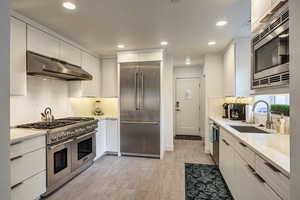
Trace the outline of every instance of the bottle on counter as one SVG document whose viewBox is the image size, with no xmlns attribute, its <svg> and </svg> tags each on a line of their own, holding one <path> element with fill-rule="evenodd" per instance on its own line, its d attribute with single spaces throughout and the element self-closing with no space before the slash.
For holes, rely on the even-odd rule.
<svg viewBox="0 0 300 200">
<path fill-rule="evenodd" d="M 280 134 L 285 134 L 286 132 L 286 120 L 284 119 L 284 115 L 282 114 L 279 120 L 280 120 L 280 132 L 279 130 Z"/>
</svg>

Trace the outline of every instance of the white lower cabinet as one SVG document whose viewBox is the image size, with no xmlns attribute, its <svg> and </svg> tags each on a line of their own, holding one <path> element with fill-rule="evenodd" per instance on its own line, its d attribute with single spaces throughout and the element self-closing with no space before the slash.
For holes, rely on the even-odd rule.
<svg viewBox="0 0 300 200">
<path fill-rule="evenodd" d="M 109 152 L 119 152 L 119 143 L 118 126 L 117 120 L 105 120 L 106 126 L 106 151 Z"/>
<path fill-rule="evenodd" d="M 96 135 L 96 156 L 94 160 L 96 160 L 100 158 L 101 156 L 105 154 L 106 148 L 106 139 L 105 124 L 105 120 L 99 120 L 98 125 L 98 127 Z"/>
<path fill-rule="evenodd" d="M 11 190 L 11 200 L 32 200 L 39 199 L 40 195 L 45 192 L 46 192 L 46 171 L 44 171 L 20 183 L 13 188 Z"/>
<path fill-rule="evenodd" d="M 19 183 L 28 178 L 46 169 L 46 153 L 45 148 L 43 148 L 24 155 L 11 158 L 11 186 L 12 186 Z"/>
<path fill-rule="evenodd" d="M 220 147 L 220 153 L 219 166 L 221 171 L 224 176 L 225 179 L 228 186 L 231 190 L 234 190 L 234 179 L 235 175 L 233 174 L 235 173 L 234 170 L 233 162 L 232 162 L 234 159 L 234 151 L 232 147 L 232 144 L 225 138 L 221 136 Z"/>
<path fill-rule="evenodd" d="M 100 157 L 106 153 L 118 153 L 119 151 L 119 143 L 118 124 L 118 120 L 116 119 L 100 119 L 98 123 L 98 127 L 96 135 L 96 155 L 95 160 L 99 159 Z"/>
<path fill-rule="evenodd" d="M 253 199 L 260 200 L 280 200 L 281 198 L 268 186 L 263 178 L 257 174 L 253 168 L 247 163 L 237 154 L 235 154 L 235 160 L 234 158 L 235 166 L 235 175 L 237 179 L 241 181 L 241 182 L 236 184 L 236 189 L 237 190 L 233 191 L 234 195 L 237 200 L 255 200 Z"/>
<path fill-rule="evenodd" d="M 219 168 L 235 200 L 289 200 L 287 193 L 289 186 L 289 179 L 273 169 L 272 171 L 265 163 L 267 163 L 254 152 L 246 145 L 241 141 L 235 138 L 228 132 L 221 127 L 220 134 L 220 151 Z M 275 187 L 280 185 L 280 188 Z"/>
<path fill-rule="evenodd" d="M 34 138 L 12 144 L 10 149 L 11 153 L 10 155 L 11 173 L 11 200 L 30 200 L 39 199 L 40 195 L 46 192 L 46 150 L 45 145 L 46 141 L 45 136 L 42 136 Z"/>
</svg>

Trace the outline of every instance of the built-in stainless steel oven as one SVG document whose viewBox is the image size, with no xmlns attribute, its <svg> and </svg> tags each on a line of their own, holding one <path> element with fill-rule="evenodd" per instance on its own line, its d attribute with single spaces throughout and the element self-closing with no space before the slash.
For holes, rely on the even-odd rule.
<svg viewBox="0 0 300 200">
<path fill-rule="evenodd" d="M 279 14 L 269 25 L 253 38 L 252 43 L 252 76 L 253 74 L 252 83 L 252 89 L 264 88 L 269 87 L 289 85 L 289 14 L 288 10 L 285 10 Z"/>
<path fill-rule="evenodd" d="M 72 151 L 72 145 L 73 139 L 70 139 L 58 144 L 50 145 L 46 148 L 48 148 L 47 153 L 47 185 L 51 186 L 52 185 L 56 183 L 63 178 L 71 174 L 72 169 L 71 167 L 71 163 L 72 155 L 71 157 Z"/>
<path fill-rule="evenodd" d="M 72 171 L 73 171 L 79 168 L 85 164 L 85 163 L 92 162 L 95 157 L 96 154 L 95 153 L 96 146 L 95 141 L 95 135 L 96 131 L 93 131 L 86 134 L 79 136 L 75 138 L 73 143 L 72 144 Z"/>
</svg>

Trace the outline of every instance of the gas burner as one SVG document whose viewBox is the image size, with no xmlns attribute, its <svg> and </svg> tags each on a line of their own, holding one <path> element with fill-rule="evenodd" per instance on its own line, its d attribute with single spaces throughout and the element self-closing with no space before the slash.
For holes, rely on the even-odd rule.
<svg viewBox="0 0 300 200">
<path fill-rule="evenodd" d="M 51 129 L 63 127 L 69 125 L 74 124 L 77 122 L 75 121 L 70 121 L 64 120 L 66 121 L 60 120 L 55 120 L 52 122 L 41 122 L 25 124 L 17 126 L 17 128 L 25 128 L 42 129 Z"/>
<path fill-rule="evenodd" d="M 96 120 L 94 118 L 90 117 L 69 117 L 65 118 L 56 119 L 59 121 L 77 121 L 78 122 L 89 121 Z"/>
<path fill-rule="evenodd" d="M 16 128 L 24 128 L 41 129 L 51 129 L 60 128 L 69 125 L 82 122 L 86 122 L 95 120 L 94 118 L 84 117 L 68 117 L 70 118 L 65 118 L 57 119 L 51 122 L 40 122 L 25 124 L 16 126 L 18 127 Z"/>
</svg>

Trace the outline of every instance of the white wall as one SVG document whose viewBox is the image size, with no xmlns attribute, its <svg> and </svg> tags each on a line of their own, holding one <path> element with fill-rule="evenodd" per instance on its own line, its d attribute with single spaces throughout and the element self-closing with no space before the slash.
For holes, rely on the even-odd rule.
<svg viewBox="0 0 300 200">
<path fill-rule="evenodd" d="M 300 34 L 300 11 L 299 13 L 300 7 L 300 0 L 289 0 L 290 8 L 290 41 L 291 39 L 290 46 L 290 66 L 291 74 L 290 92 L 291 102 L 291 117 L 290 121 L 291 131 L 291 185 L 290 183 L 291 189 L 291 200 L 298 200 L 300 197 L 300 192 L 299 188 L 300 182 L 300 134 L 300 125 L 299 121 L 300 117 L 300 87 L 299 89 L 300 81 L 300 66 L 299 68 L 300 60 L 300 42 L 299 38 Z"/>
<path fill-rule="evenodd" d="M 188 77 L 186 78 L 195 77 L 201 77 L 202 73 L 201 67 L 203 66 L 198 65 L 200 66 L 176 66 L 174 71 L 175 77 L 176 78 L 181 78 Z"/>
<path fill-rule="evenodd" d="M 205 127 L 205 152 L 209 153 L 208 138 L 209 131 L 208 122 L 208 102 L 211 97 L 222 97 L 224 93 L 223 90 L 223 55 L 220 53 L 216 53 L 214 54 L 209 54 L 205 55 L 205 60 L 204 65 L 203 72 L 205 79 L 205 93 L 204 97 L 205 105 L 205 121 L 204 119 Z"/>
<path fill-rule="evenodd" d="M 24 123 L 39 121 L 41 116 L 40 114 L 48 106 L 52 108 L 53 113 L 56 118 L 60 117 L 71 116 L 71 107 L 70 102 L 68 96 L 68 82 L 66 81 L 54 79 L 46 79 L 41 77 L 37 77 L 27 76 L 27 96 L 10 96 L 10 106 L 11 112 L 10 121 L 11 119 L 10 125 L 13 126 Z"/>
<path fill-rule="evenodd" d="M 203 119 L 204 121 L 204 115 L 205 107 L 204 102 L 205 102 L 202 97 L 204 94 L 204 84 L 202 70 L 203 67 L 201 65 L 198 65 L 194 66 L 176 66 L 174 69 L 174 84 L 173 82 L 174 88 L 174 105 L 176 101 L 176 78 L 200 78 L 200 123 L 200 134 L 203 138 L 204 136 L 204 124 Z M 175 134 L 176 129 L 176 115 L 175 108 L 173 109 L 174 121 L 174 136 L 176 133 Z"/>
<path fill-rule="evenodd" d="M 10 94 L 9 85 L 10 84 L 9 77 L 10 77 L 9 73 L 9 65 L 10 39 L 10 24 L 9 20 L 10 6 L 10 0 L 1 0 L 0 3 L 0 64 L 0 87 L 1 85 L 0 94 L 0 131 L 1 129 L 0 138 L 0 199 L 6 200 L 10 200 L 10 167 L 9 162 L 10 164 L 9 157 L 9 92 Z"/>
<path fill-rule="evenodd" d="M 165 146 L 165 150 L 172 151 L 174 148 L 174 140 L 173 142 L 174 134 L 174 78 L 174 74 L 173 57 L 167 55 L 166 57 L 164 69 L 164 80 L 162 80 L 164 83 L 164 95 L 165 93 L 164 99 L 165 103 L 164 104 L 164 110 L 165 116 L 164 122 Z"/>
<path fill-rule="evenodd" d="M 100 108 L 106 117 L 118 117 L 118 98 L 70 98 L 72 114 L 74 116 L 88 116 L 93 115 L 95 108 L 95 102 L 96 100 L 100 100 Z"/>
</svg>

